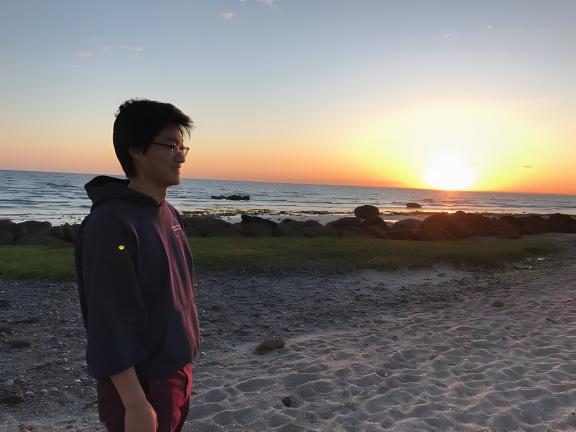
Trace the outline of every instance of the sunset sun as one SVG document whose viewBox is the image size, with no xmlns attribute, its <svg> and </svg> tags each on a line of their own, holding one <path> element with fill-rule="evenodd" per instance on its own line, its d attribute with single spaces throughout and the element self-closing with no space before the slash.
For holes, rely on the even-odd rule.
<svg viewBox="0 0 576 432">
<path fill-rule="evenodd" d="M 462 159 L 456 156 L 443 156 L 431 161 L 427 168 L 425 178 L 428 185 L 434 189 L 447 190 L 466 190 L 473 186 L 476 180 L 476 170 Z"/>
</svg>

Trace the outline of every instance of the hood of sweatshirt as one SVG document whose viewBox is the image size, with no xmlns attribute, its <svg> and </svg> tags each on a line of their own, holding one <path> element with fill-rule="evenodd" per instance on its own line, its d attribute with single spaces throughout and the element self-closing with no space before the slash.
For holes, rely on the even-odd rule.
<svg viewBox="0 0 576 432">
<path fill-rule="evenodd" d="M 151 206 L 160 207 L 164 201 L 158 204 L 152 197 L 128 187 L 129 179 L 120 179 L 108 176 L 102 175 L 94 178 L 84 186 L 88 196 L 92 201 L 92 205 L 91 209 L 93 209 L 102 203 L 114 199 L 119 199 L 132 201 Z"/>
</svg>

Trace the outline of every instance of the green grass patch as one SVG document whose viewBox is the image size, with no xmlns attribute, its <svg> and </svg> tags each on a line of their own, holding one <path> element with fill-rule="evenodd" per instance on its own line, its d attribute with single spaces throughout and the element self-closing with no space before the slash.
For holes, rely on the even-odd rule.
<svg viewBox="0 0 576 432">
<path fill-rule="evenodd" d="M 491 268 L 500 267 L 508 262 L 522 260 L 531 256 L 545 256 L 556 252 L 560 249 L 554 242 L 547 240 L 527 239 L 513 240 L 481 239 L 441 242 L 398 241 L 352 238 L 280 238 L 190 238 L 189 243 L 195 259 L 195 267 L 198 274 L 219 271 L 240 271 L 257 273 L 273 270 L 296 270 L 300 269 L 337 272 L 345 272 L 357 269 L 393 270 L 403 268 L 425 268 L 438 264 L 447 264 L 459 268 L 476 267 Z M 73 247 L 23 246 L 0 246 L 0 277 L 28 279 L 49 279 L 66 281 L 75 280 Z"/>
</svg>

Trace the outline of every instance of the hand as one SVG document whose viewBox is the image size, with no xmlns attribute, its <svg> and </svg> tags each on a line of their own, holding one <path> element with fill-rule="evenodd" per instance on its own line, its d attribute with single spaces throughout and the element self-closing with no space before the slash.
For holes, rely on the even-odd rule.
<svg viewBox="0 0 576 432">
<path fill-rule="evenodd" d="M 150 403 L 146 399 L 144 401 L 126 409 L 124 423 L 125 421 L 125 432 L 156 432 L 158 425 L 156 412 Z"/>
</svg>

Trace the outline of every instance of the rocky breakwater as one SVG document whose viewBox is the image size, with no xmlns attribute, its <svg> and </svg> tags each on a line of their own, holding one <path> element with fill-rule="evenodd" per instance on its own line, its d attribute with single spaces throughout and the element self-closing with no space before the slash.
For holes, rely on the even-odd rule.
<svg viewBox="0 0 576 432">
<path fill-rule="evenodd" d="M 526 234 L 535 234 L 551 232 L 576 233 L 576 220 L 573 216 L 558 214 L 543 216 L 535 215 L 490 217 L 472 213 L 458 212 L 451 214 L 441 213 L 430 216 L 423 221 L 416 219 L 405 219 L 392 224 L 387 223 L 382 219 L 378 207 L 364 205 L 354 209 L 354 216 L 341 218 L 323 225 L 314 220 L 300 221 L 288 219 L 278 222 L 255 216 L 242 215 L 242 221 L 238 223 L 229 223 L 215 217 L 193 216 L 184 218 L 185 232 L 190 237 L 228 237 L 232 236 L 257 237 L 316 237 L 320 236 L 341 237 L 358 237 L 403 240 L 442 241 L 461 239 L 480 236 L 490 236 L 505 239 L 517 239 Z"/>
<path fill-rule="evenodd" d="M 551 232 L 576 233 L 576 217 L 564 214 L 513 216 L 487 216 L 459 211 L 453 214 L 441 213 L 432 215 L 422 221 L 417 219 L 409 218 L 390 224 L 382 219 L 378 208 L 370 205 L 365 205 L 355 208 L 353 216 L 340 218 L 324 225 L 315 220 L 297 221 L 288 218 L 278 222 L 256 216 L 242 215 L 240 223 L 230 223 L 216 217 L 208 216 L 183 216 L 185 231 L 188 237 L 318 237 L 357 237 L 400 240 L 445 241 L 481 236 L 488 236 L 506 239 L 517 239 L 526 234 L 537 234 Z M 0 245 L 39 245 L 64 246 L 74 244 L 80 224 L 53 226 L 48 222 L 29 221 L 17 223 L 7 220 L 0 220 Z"/>
</svg>

